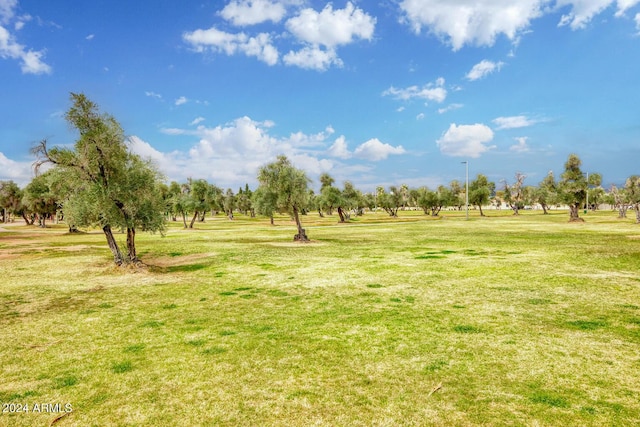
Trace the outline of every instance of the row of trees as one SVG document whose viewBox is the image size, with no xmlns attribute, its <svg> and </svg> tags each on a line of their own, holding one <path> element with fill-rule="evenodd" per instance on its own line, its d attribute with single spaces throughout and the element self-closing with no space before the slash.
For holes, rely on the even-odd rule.
<svg viewBox="0 0 640 427">
<path fill-rule="evenodd" d="M 299 216 L 315 210 L 320 216 L 338 214 L 339 222 L 348 222 L 352 215 L 361 215 L 367 210 L 382 209 L 395 218 L 399 210 L 409 208 L 422 209 L 425 214 L 436 216 L 445 208 L 462 209 L 466 202 L 466 187 L 457 180 L 434 189 L 403 186 L 378 187 L 374 193 L 363 193 L 347 181 L 341 189 L 335 186 L 335 181 L 328 173 L 320 176 L 320 190 L 317 194 L 309 188 L 310 181 L 302 170 L 296 169 L 284 155 L 259 169 L 258 178 L 259 186 L 254 192 L 246 185 L 235 193 L 230 189 L 224 190 L 201 179 L 190 179 L 185 183 L 172 182 L 167 186 L 154 165 L 129 151 L 122 128 L 112 116 L 100 112 L 97 106 L 82 94 L 71 93 L 72 106 L 65 115 L 66 120 L 80 134 L 73 148 L 49 147 L 45 139 L 34 147 L 36 177 L 23 189 L 10 181 L 0 182 L 0 212 L 5 223 L 11 215 L 22 216 L 29 225 L 37 222 L 44 228 L 46 219 L 54 215 L 62 215 L 71 232 L 81 227 L 99 227 L 103 231 L 116 265 L 138 263 L 135 244 L 136 230 L 164 232 L 166 219 L 181 220 L 186 228 L 193 228 L 195 221 L 204 221 L 207 214 L 223 212 L 232 221 L 236 212 L 254 216 L 258 214 L 273 218 L 275 213 L 289 213 L 297 226 L 296 241 L 309 241 Z M 613 187 L 608 193 L 601 187 L 601 174 L 583 174 L 579 157 L 571 154 L 565 164 L 564 172 L 557 181 L 551 172 L 536 186 L 525 185 L 525 176 L 518 173 L 512 183 L 503 181 L 499 187 L 481 173 L 469 184 L 469 204 L 478 207 L 480 215 L 484 217 L 483 206 L 509 206 L 516 216 L 525 206 L 540 205 L 545 215 L 551 206 L 562 205 L 569 207 L 570 221 L 580 221 L 579 211 L 583 208 L 595 208 L 603 202 L 618 207 L 619 217 L 625 217 L 629 207 L 633 207 L 640 224 L 640 176 L 630 176 L 623 188 Z M 126 253 L 121 250 L 113 234 L 113 229 L 126 230 Z M 41 174 L 44 165 L 52 166 Z"/>
</svg>

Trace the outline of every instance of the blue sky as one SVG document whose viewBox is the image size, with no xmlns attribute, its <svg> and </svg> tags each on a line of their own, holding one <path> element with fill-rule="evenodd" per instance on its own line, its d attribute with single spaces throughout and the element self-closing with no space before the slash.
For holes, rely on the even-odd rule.
<svg viewBox="0 0 640 427">
<path fill-rule="evenodd" d="M 74 1 L 0 0 L 0 180 L 11 179 L 25 185 L 31 177 L 30 145 L 46 137 L 50 144 L 73 144 L 75 135 L 62 118 L 69 105 L 69 92 L 82 92 L 121 122 L 134 151 L 154 160 L 170 181 L 203 178 L 222 187 L 256 186 L 256 168 L 285 153 L 315 181 L 322 171 L 331 174 L 339 184 L 348 179 L 367 192 L 382 185 L 434 186 L 465 178 L 463 161 L 469 160 L 470 176 L 484 172 L 493 182 L 512 181 L 516 171 L 526 174 L 525 184 L 537 185 L 551 169 L 559 176 L 569 153 L 579 154 L 586 172 L 602 172 L 605 183 L 620 183 L 630 175 L 640 173 L 640 0 L 400 0 L 356 1 L 259 0 L 133 2 L 118 0 Z"/>
</svg>

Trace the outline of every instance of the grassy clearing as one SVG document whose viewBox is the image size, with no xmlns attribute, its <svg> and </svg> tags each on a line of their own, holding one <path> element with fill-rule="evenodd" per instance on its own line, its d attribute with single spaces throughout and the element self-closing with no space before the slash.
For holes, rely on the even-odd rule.
<svg viewBox="0 0 640 427">
<path fill-rule="evenodd" d="M 302 219 L 313 244 L 293 244 L 294 225 L 283 217 L 271 228 L 265 221 L 238 217 L 233 223 L 216 217 L 188 232 L 172 225 L 166 237 L 139 235 L 139 252 L 151 267 L 144 272 L 112 268 L 102 234 L 64 235 L 64 227 L 41 230 L 13 226 L 0 233 L 0 360 L 2 367 L 1 404 L 71 404 L 74 411 L 54 424 L 62 426 L 154 425 L 332 425 L 640 425 L 640 354 L 640 228 L 629 221 L 620 221 L 610 212 L 587 215 L 586 224 L 568 224 L 566 212 L 546 216 L 530 211 L 516 219 L 507 213 L 489 212 L 494 217 L 463 220 L 464 214 L 447 212 L 442 220 L 405 212 L 399 221 L 370 213 L 348 225 L 336 225 L 336 217 Z M 0 426 L 46 425 L 60 413 L 0 414 Z"/>
</svg>

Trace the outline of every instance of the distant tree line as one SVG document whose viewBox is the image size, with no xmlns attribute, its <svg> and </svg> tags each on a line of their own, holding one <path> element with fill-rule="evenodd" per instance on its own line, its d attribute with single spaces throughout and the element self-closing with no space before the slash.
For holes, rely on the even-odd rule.
<svg viewBox="0 0 640 427">
<path fill-rule="evenodd" d="M 427 187 L 411 188 L 405 185 L 376 188 L 376 192 L 364 193 L 347 180 L 340 189 L 328 173 L 320 175 L 320 189 L 318 193 L 308 187 L 310 182 L 304 171 L 295 168 L 284 155 L 260 168 L 257 178 L 260 186 L 252 191 L 247 184 L 236 191 L 223 189 L 202 179 L 190 179 L 181 183 L 174 181 L 167 185 L 155 166 L 129 150 L 122 128 L 112 116 L 100 112 L 97 106 L 83 94 L 71 93 L 72 105 L 64 117 L 79 134 L 73 148 L 50 147 L 44 139 L 33 148 L 36 176 L 23 189 L 12 181 L 0 181 L 0 218 L 4 223 L 21 216 L 28 225 L 46 226 L 47 219 L 63 219 L 72 233 L 85 226 L 101 228 L 117 265 L 139 263 L 135 242 L 136 231 L 163 232 L 167 221 L 181 221 L 185 228 L 193 228 L 195 223 L 205 221 L 207 215 L 223 214 L 232 221 L 235 214 L 269 217 L 272 224 L 275 213 L 288 213 L 296 224 L 297 232 L 293 239 L 303 242 L 309 240 L 300 217 L 315 211 L 320 217 L 337 214 L 338 222 L 345 223 L 367 211 L 382 210 L 396 218 L 399 210 L 420 209 L 427 215 L 437 216 L 445 209 L 463 210 L 466 202 L 465 184 L 456 180 L 433 189 Z M 579 157 L 573 153 L 568 158 L 558 181 L 551 171 L 538 185 L 525 185 L 526 176 L 517 172 L 512 182 L 503 181 L 497 185 L 481 173 L 469 183 L 469 205 L 477 208 L 480 216 L 485 216 L 483 207 L 491 206 L 497 209 L 507 206 L 517 216 L 522 209 L 539 205 L 546 215 L 551 207 L 569 206 L 569 221 L 581 221 L 580 209 L 594 210 L 605 203 L 615 208 L 620 218 L 625 218 L 629 208 L 635 210 L 636 222 L 640 224 L 640 175 L 630 176 L 623 187 L 612 186 L 608 192 L 602 186 L 602 177 L 599 173 L 584 174 Z M 121 250 L 113 234 L 114 229 L 126 232 L 126 252 Z M 43 165 L 52 166 L 43 173 Z"/>
</svg>

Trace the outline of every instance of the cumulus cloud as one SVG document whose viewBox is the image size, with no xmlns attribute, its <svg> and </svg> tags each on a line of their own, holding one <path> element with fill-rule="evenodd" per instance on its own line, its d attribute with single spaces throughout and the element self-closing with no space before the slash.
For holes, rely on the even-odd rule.
<svg viewBox="0 0 640 427">
<path fill-rule="evenodd" d="M 328 154 L 333 157 L 344 159 L 348 159 L 352 157 L 352 153 L 349 152 L 348 147 L 345 136 L 341 136 L 335 140 L 335 141 L 328 150 Z"/>
<path fill-rule="evenodd" d="M 473 67 L 466 76 L 467 80 L 474 81 L 483 78 L 488 75 L 496 71 L 499 71 L 504 64 L 503 62 L 497 62 L 497 63 L 487 60 L 482 60 L 481 62 L 473 66 Z"/>
<path fill-rule="evenodd" d="M 268 21 L 276 23 L 280 21 L 286 13 L 286 8 L 281 2 L 266 0 L 232 0 L 229 4 L 222 9 L 219 13 L 225 20 L 230 21 L 233 25 L 240 26 L 245 26 L 257 24 Z"/>
<path fill-rule="evenodd" d="M 185 104 L 189 101 L 188 100 L 185 96 L 181 96 L 174 101 L 175 105 L 178 106 Z"/>
<path fill-rule="evenodd" d="M 312 45 L 323 45 L 329 48 L 352 43 L 355 38 L 369 40 L 373 37 L 376 21 L 377 20 L 355 6 L 349 1 L 343 9 L 333 9 L 332 4 L 328 3 L 322 11 L 318 12 L 310 8 L 303 9 L 298 16 L 289 19 L 286 24 L 286 28 L 298 39 Z"/>
<path fill-rule="evenodd" d="M 160 155 L 142 144 L 138 144 L 136 150 L 143 153 L 155 160 L 160 164 L 167 164 L 167 158 L 175 159 L 175 164 L 164 167 L 170 171 L 165 173 L 172 179 L 184 179 L 189 176 L 206 178 L 219 185 L 226 186 L 241 185 L 245 183 L 255 183 L 256 175 L 259 167 L 274 159 L 280 154 L 286 154 L 296 166 L 304 169 L 311 174 L 330 171 L 334 166 L 334 162 L 325 158 L 327 138 L 334 133 L 334 128 L 328 127 L 323 131 L 313 134 L 307 134 L 303 132 L 296 132 L 284 137 L 272 136 L 271 131 L 276 124 L 269 120 L 257 121 L 245 116 L 225 124 L 212 127 L 200 125 L 195 129 L 166 128 L 161 130 L 164 134 L 193 140 L 189 150 Z"/>
<path fill-rule="evenodd" d="M 615 16 L 618 17 L 623 16 L 626 11 L 640 2 L 640 0 L 557 0 L 556 7 L 559 9 L 570 7 L 571 9 L 569 13 L 563 14 L 558 25 L 563 26 L 568 25 L 573 30 L 585 28 L 594 17 L 610 7 L 613 3 L 617 3 L 617 10 Z"/>
<path fill-rule="evenodd" d="M 4 153 L 0 152 L 0 180 L 13 180 L 19 185 L 25 185 L 32 179 L 32 162 L 21 162 L 10 159 L 5 156 Z"/>
<path fill-rule="evenodd" d="M 420 113 L 416 116 L 416 120 L 420 121 L 425 119 L 424 118 L 426 117 L 424 113 Z"/>
<path fill-rule="evenodd" d="M 523 115 L 519 115 L 519 116 L 499 117 L 491 121 L 496 125 L 496 130 L 511 129 L 526 127 L 530 126 L 536 123 L 536 121 L 527 117 Z"/>
<path fill-rule="evenodd" d="M 212 27 L 206 30 L 199 29 L 192 32 L 185 32 L 183 35 L 183 40 L 192 46 L 196 52 L 201 52 L 211 51 L 217 53 L 224 53 L 231 56 L 237 53 L 241 53 L 251 57 L 255 57 L 269 65 L 274 65 L 278 62 L 279 54 L 277 49 L 271 42 L 271 36 L 267 33 L 261 33 L 252 38 L 244 33 L 239 33 L 235 34 L 222 31 Z"/>
<path fill-rule="evenodd" d="M 15 9 L 17 5 L 17 0 L 0 0 L 0 24 L 5 24 L 11 21 L 15 14 Z"/>
<path fill-rule="evenodd" d="M 94 39 L 95 35 L 94 34 L 90 34 L 84 38 L 89 41 L 90 41 Z"/>
<path fill-rule="evenodd" d="M 528 137 L 518 137 L 513 139 L 517 140 L 517 144 L 510 146 L 509 150 L 515 152 L 520 153 L 524 153 L 530 151 L 529 147 L 527 143 L 528 139 Z"/>
<path fill-rule="evenodd" d="M 338 56 L 334 49 L 323 50 L 317 46 L 308 46 L 296 52 L 291 51 L 284 56 L 283 60 L 286 65 L 299 67 L 305 69 L 309 69 L 319 71 L 325 71 L 334 65 L 340 68 L 344 65 L 342 61 Z"/>
<path fill-rule="evenodd" d="M 440 38 L 456 51 L 467 45 L 484 46 L 492 46 L 498 37 L 503 36 L 515 43 L 527 32 L 532 21 L 547 14 L 556 13 L 560 10 L 568 12 L 561 15 L 559 26 L 568 25 L 574 30 L 583 28 L 596 16 L 614 4 L 617 6 L 616 17 L 622 16 L 630 9 L 640 3 L 640 0 L 495 0 L 459 0 L 455 1 L 437 0 L 403 0 L 398 4 L 403 15 L 402 21 L 410 26 L 416 34 L 420 34 L 424 29 Z"/>
<path fill-rule="evenodd" d="M 483 124 L 465 125 L 456 125 L 454 122 L 444 134 L 436 142 L 439 148 L 442 153 L 449 156 L 476 158 L 485 152 L 496 147 L 487 145 L 494 137 L 493 131 L 487 126 Z"/>
<path fill-rule="evenodd" d="M 373 138 L 358 146 L 354 151 L 354 156 L 357 157 L 372 161 L 378 161 L 386 159 L 390 155 L 397 155 L 406 153 L 405 149 L 401 146 L 394 147 L 386 143 L 382 143 L 379 139 Z"/>
<path fill-rule="evenodd" d="M 404 22 L 410 25 L 416 34 L 420 33 L 425 26 L 430 32 L 441 38 L 456 51 L 466 45 L 489 46 L 493 45 L 498 36 L 503 35 L 514 42 L 520 34 L 527 29 L 532 19 L 542 16 L 542 8 L 546 0 L 467 0 L 450 1 L 442 0 L 402 0 L 399 6 L 404 15 Z"/>
<path fill-rule="evenodd" d="M 152 91 L 145 91 L 145 96 L 154 98 L 158 99 L 162 99 L 162 96 L 159 94 Z"/>
<path fill-rule="evenodd" d="M 445 80 L 442 78 L 438 78 L 435 82 L 427 84 L 421 87 L 415 85 L 405 88 L 399 88 L 391 87 L 382 93 L 383 96 L 392 96 L 397 99 L 401 100 L 422 99 L 429 101 L 434 101 L 440 103 L 446 99 L 447 91 L 444 87 Z"/>
<path fill-rule="evenodd" d="M 222 53 L 230 56 L 238 53 L 254 57 L 272 66 L 279 62 L 280 54 L 274 42 L 293 41 L 301 47 L 291 50 L 282 58 L 285 65 L 320 71 L 324 71 L 333 66 L 342 67 L 343 63 L 337 53 L 337 48 L 361 40 L 371 40 L 375 29 L 376 19 L 348 1 L 343 9 L 334 9 L 332 4 L 328 3 L 320 12 L 308 7 L 298 10 L 297 14 L 286 21 L 284 26 L 289 33 L 272 39 L 272 34 L 266 33 L 251 35 L 243 32 L 237 33 L 226 32 L 213 27 L 183 33 L 183 40 L 192 46 L 195 51 L 201 53 L 209 52 Z M 220 16 L 237 26 L 246 26 L 271 21 L 278 24 L 287 14 L 287 6 L 304 4 L 301 0 L 233 0 L 219 12 Z"/>
<path fill-rule="evenodd" d="M 338 56 L 336 50 L 338 46 L 349 44 L 358 39 L 371 40 L 375 29 L 376 19 L 367 14 L 361 9 L 355 7 L 352 3 L 348 2 L 344 9 L 334 9 L 330 2 L 320 13 L 310 8 L 302 9 L 298 15 L 286 21 L 286 29 L 295 36 L 297 40 L 305 45 L 301 50 L 291 51 L 283 58 L 285 64 L 297 66 L 301 68 L 325 71 L 333 65 L 343 67 L 343 62 Z"/>
<path fill-rule="evenodd" d="M 51 66 L 43 62 L 44 50 L 36 51 L 30 49 L 16 41 L 15 36 L 8 31 L 3 25 L 0 25 L 0 58 L 18 60 L 20 63 L 22 74 L 50 74 L 52 70 Z M 11 2 L 2 10 L 2 21 L 10 21 L 13 16 Z"/>
</svg>

